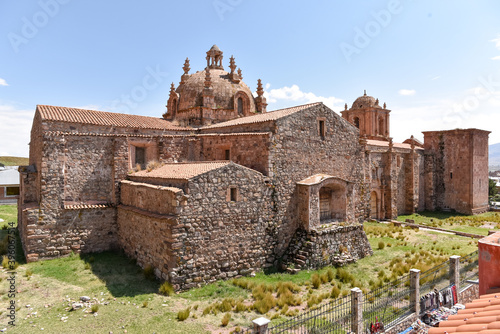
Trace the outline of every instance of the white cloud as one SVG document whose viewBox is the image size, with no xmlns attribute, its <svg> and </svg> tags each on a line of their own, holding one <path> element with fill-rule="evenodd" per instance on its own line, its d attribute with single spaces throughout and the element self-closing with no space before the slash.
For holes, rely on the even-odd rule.
<svg viewBox="0 0 500 334">
<path fill-rule="evenodd" d="M 313 93 L 309 92 L 305 92 L 301 91 L 299 85 L 293 85 L 290 87 L 285 86 L 281 88 L 268 90 L 265 91 L 265 96 L 268 103 L 278 103 L 282 101 L 292 101 L 296 103 L 304 104 L 316 102 L 322 102 L 329 107 L 333 109 L 338 109 L 342 107 L 343 100 L 332 96 L 328 97 L 318 96 Z M 266 90 L 271 86 L 266 83 Z"/>
<path fill-rule="evenodd" d="M 12 105 L 0 104 L 0 156 L 10 156 L 29 157 L 29 148 L 28 144 L 30 140 L 30 132 L 34 114 L 34 110 L 29 110 L 21 109 Z"/>
<path fill-rule="evenodd" d="M 495 43 L 495 47 L 500 50 L 500 34 L 499 37 L 495 39 L 493 39 L 490 41 Z"/>
<path fill-rule="evenodd" d="M 8 85 L 5 79 L 0 78 L 0 86 L 8 86 Z"/>
<path fill-rule="evenodd" d="M 441 76 L 436 76 L 432 78 L 430 79 L 432 80 L 436 80 L 441 78 Z"/>
<path fill-rule="evenodd" d="M 493 60 L 500 60 L 500 56 L 496 56 L 494 57 L 490 58 Z"/>
<path fill-rule="evenodd" d="M 401 89 L 398 91 L 399 95 L 408 96 L 410 96 L 415 95 L 416 91 L 415 90 L 407 89 Z"/>
</svg>

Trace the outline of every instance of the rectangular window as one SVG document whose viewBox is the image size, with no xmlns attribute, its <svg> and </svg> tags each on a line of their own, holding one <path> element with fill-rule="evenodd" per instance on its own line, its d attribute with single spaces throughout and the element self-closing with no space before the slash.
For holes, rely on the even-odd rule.
<svg viewBox="0 0 500 334">
<path fill-rule="evenodd" d="M 230 151 L 231 150 L 227 149 L 225 151 L 225 160 L 230 160 Z"/>
<path fill-rule="evenodd" d="M 319 134 L 323 139 L 325 136 L 325 121 L 323 120 L 319 120 Z"/>
<path fill-rule="evenodd" d="M 232 202 L 236 202 L 237 200 L 237 188 L 233 187 L 231 188 L 230 189 L 230 201 Z"/>
<path fill-rule="evenodd" d="M 135 162 L 136 166 L 138 164 L 143 168 L 145 168 L 146 159 L 145 158 L 145 148 L 143 147 L 135 147 Z"/>
<path fill-rule="evenodd" d="M 19 187 L 6 187 L 6 196 L 18 196 L 20 194 Z"/>
</svg>

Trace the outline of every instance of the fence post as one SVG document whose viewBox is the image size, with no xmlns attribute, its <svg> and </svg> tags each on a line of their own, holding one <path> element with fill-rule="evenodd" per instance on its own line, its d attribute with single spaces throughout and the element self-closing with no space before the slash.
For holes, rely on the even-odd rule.
<svg viewBox="0 0 500 334">
<path fill-rule="evenodd" d="M 457 293 L 457 303 L 459 303 L 459 295 L 460 275 L 460 256 L 455 255 L 450 257 L 450 262 L 449 275 L 450 285 L 455 285 Z"/>
<path fill-rule="evenodd" d="M 410 306 L 411 310 L 416 313 L 417 317 L 420 315 L 420 301 L 419 303 L 420 295 L 420 270 L 416 269 L 411 269 L 410 272 Z"/>
<path fill-rule="evenodd" d="M 361 290 L 362 289 L 356 288 L 351 289 L 351 331 L 355 333 L 363 333 L 363 294 Z"/>
<path fill-rule="evenodd" d="M 271 321 L 263 317 L 261 317 L 254 320 L 253 321 L 254 326 L 253 328 L 253 332 L 259 334 L 263 334 L 267 333 L 268 325 L 270 322 Z"/>
</svg>

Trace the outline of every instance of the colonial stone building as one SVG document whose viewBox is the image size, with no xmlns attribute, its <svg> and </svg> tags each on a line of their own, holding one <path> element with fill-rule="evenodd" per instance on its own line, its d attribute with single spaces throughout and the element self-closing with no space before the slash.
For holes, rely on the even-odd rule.
<svg viewBox="0 0 500 334">
<path fill-rule="evenodd" d="M 389 124 L 390 111 L 376 99 L 365 94 L 339 115 L 320 102 L 268 112 L 263 89 L 259 79 L 255 97 L 242 80 L 242 73 L 231 56 L 228 72 L 223 69 L 223 52 L 214 45 L 207 53 L 207 68 L 191 74 L 187 58 L 178 88 L 172 84 L 165 114 L 159 118 L 41 105 L 37 106 L 31 134 L 30 165 L 21 169 L 21 196 L 19 202 L 19 230 L 28 261 L 57 257 L 72 252 L 90 252 L 121 248 L 142 266 L 153 265 L 157 276 L 170 281 L 179 290 L 269 267 L 287 268 L 292 262 L 297 269 L 353 261 L 372 253 L 361 223 L 368 218 L 383 219 L 424 209 L 447 209 L 467 213 L 487 211 L 488 172 L 487 167 L 488 132 L 474 129 L 425 133 L 424 145 L 412 137 L 403 143 L 392 143 Z"/>
</svg>

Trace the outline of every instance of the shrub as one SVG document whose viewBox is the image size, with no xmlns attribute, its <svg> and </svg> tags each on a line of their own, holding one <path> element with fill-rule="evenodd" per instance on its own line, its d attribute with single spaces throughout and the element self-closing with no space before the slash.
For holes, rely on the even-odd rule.
<svg viewBox="0 0 500 334">
<path fill-rule="evenodd" d="M 312 284 L 315 289 L 318 289 L 321 285 L 322 283 L 320 278 L 318 274 L 313 274 L 311 277 Z"/>
<path fill-rule="evenodd" d="M 99 307 L 99 305 L 95 304 L 91 307 L 91 312 L 94 313 L 96 313 L 98 311 Z"/>
<path fill-rule="evenodd" d="M 27 269 L 24 276 L 30 278 L 32 276 L 33 272 L 29 269 Z"/>
<path fill-rule="evenodd" d="M 184 310 L 179 311 L 177 315 L 177 319 L 180 321 L 184 321 L 185 320 L 189 317 L 190 313 L 190 307 L 189 307 Z"/>
<path fill-rule="evenodd" d="M 221 323 L 222 327 L 226 327 L 231 319 L 231 315 L 229 313 L 225 313 L 224 317 L 222 319 Z"/>
<path fill-rule="evenodd" d="M 334 286 L 331 291 L 330 296 L 333 299 L 337 299 L 340 294 L 340 289 L 336 286 Z"/>
<path fill-rule="evenodd" d="M 91 268 L 91 267 L 89 263 L 85 263 L 84 268 L 86 270 L 90 270 Z"/>
<path fill-rule="evenodd" d="M 143 308 L 146 308 L 148 305 L 148 301 L 144 301 L 142 305 Z"/>
<path fill-rule="evenodd" d="M 320 275 L 321 283 L 327 283 L 329 281 L 327 272 L 325 272 Z"/>
<path fill-rule="evenodd" d="M 170 296 L 174 294 L 174 287 L 168 282 L 166 281 L 162 283 L 162 284 L 158 290 L 159 293 L 165 296 Z"/>
<path fill-rule="evenodd" d="M 243 312 L 247 310 L 247 308 L 243 302 L 239 301 L 236 303 L 235 310 L 233 310 L 237 313 Z"/>
<path fill-rule="evenodd" d="M 384 249 L 385 245 L 383 241 L 379 241 L 378 246 L 378 247 L 380 250 Z"/>
<path fill-rule="evenodd" d="M 326 273 L 327 273 L 328 279 L 328 281 L 332 281 L 334 279 L 335 275 L 332 269 L 330 268 L 329 268 Z"/>
<path fill-rule="evenodd" d="M 276 305 L 276 300 L 272 295 L 271 293 L 267 292 L 266 292 L 262 298 L 254 302 L 253 306 L 256 311 L 262 314 L 265 314 Z"/>
</svg>

